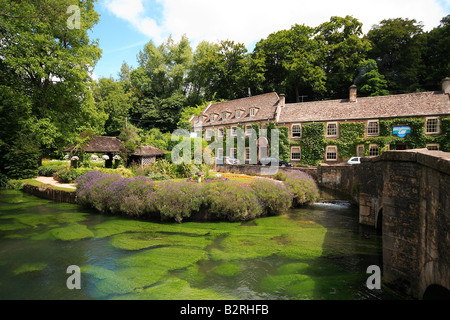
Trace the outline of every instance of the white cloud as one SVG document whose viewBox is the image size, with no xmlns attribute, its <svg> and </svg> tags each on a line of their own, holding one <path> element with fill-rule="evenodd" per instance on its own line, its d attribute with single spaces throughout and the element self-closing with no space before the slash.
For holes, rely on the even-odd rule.
<svg viewBox="0 0 450 320">
<path fill-rule="evenodd" d="M 163 39 L 162 37 L 164 33 L 163 29 L 157 24 L 155 20 L 149 17 L 145 16 L 146 8 L 144 7 L 145 1 L 143 0 L 105 0 L 104 4 L 110 12 L 111 12 L 116 16 L 127 21 L 135 27 L 138 31 L 152 39 L 157 43 L 161 42 Z"/>
<path fill-rule="evenodd" d="M 228 39 L 248 45 L 268 36 L 270 33 L 289 28 L 296 23 L 314 27 L 329 20 L 331 16 L 341 16 L 352 15 L 364 24 L 363 31 L 367 32 L 372 26 L 384 19 L 401 17 L 421 21 L 425 26 L 425 30 L 429 30 L 438 25 L 441 18 L 448 14 L 440 4 L 443 0 L 381 0 L 373 1 L 349 0 L 318 0 L 313 2 L 304 0 L 199 0 L 155 0 L 162 8 L 162 16 L 158 18 L 159 24 L 146 13 L 152 11 L 150 0 L 105 0 L 108 9 L 118 17 L 127 20 L 140 32 L 152 38 L 157 44 L 164 40 L 171 34 L 176 40 L 185 33 L 194 45 L 203 40 L 215 42 Z"/>
</svg>

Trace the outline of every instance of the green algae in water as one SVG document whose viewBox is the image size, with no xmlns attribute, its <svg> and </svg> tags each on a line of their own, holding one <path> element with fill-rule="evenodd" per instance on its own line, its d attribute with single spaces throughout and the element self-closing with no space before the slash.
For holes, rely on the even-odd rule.
<svg viewBox="0 0 450 320">
<path fill-rule="evenodd" d="M 322 249 L 325 236 L 327 230 L 322 226 L 309 223 L 306 224 L 289 221 L 286 216 L 273 217 L 260 219 L 256 221 L 257 226 L 241 227 L 230 230 L 228 235 L 224 237 L 219 246 L 211 249 L 210 253 L 213 260 L 239 260 L 252 259 L 270 256 L 276 254 L 291 259 L 312 259 L 322 255 Z"/>
<path fill-rule="evenodd" d="M 29 228 L 29 226 L 22 224 L 17 221 L 14 220 L 8 223 L 0 223 L 0 231 L 11 231 L 23 229 Z"/>
<path fill-rule="evenodd" d="M 135 290 L 135 286 L 126 278 L 117 274 L 117 272 L 102 267 L 96 266 L 91 266 L 90 265 L 81 267 L 81 273 L 90 275 L 97 280 L 92 281 L 96 290 L 91 293 L 95 298 L 103 298 L 112 295 L 123 294 L 131 292 Z"/>
<path fill-rule="evenodd" d="M 123 233 L 111 237 L 111 244 L 117 248 L 127 250 L 140 250 L 146 248 L 161 246 L 183 245 L 183 246 L 199 248 L 204 248 L 213 242 L 207 237 L 176 234 L 156 233 Z"/>
<path fill-rule="evenodd" d="M 129 232 L 150 232 L 156 230 L 156 224 L 150 222 L 146 222 L 134 220 L 129 220 L 118 218 L 112 218 L 114 219 L 93 226 L 93 231 L 96 237 L 101 237 L 99 238 L 107 237 L 118 234 Z"/>
<path fill-rule="evenodd" d="M 17 268 L 13 271 L 15 275 L 17 275 L 29 272 L 37 271 L 41 271 L 47 267 L 47 263 L 27 263 L 29 264 L 24 264 Z"/>
<path fill-rule="evenodd" d="M 299 262 L 301 263 L 291 263 L 280 266 L 276 271 L 277 274 L 280 275 L 290 274 L 303 273 L 309 269 L 310 268 L 309 264 Z"/>
<path fill-rule="evenodd" d="M 57 226 L 63 224 L 77 222 L 86 220 L 86 214 L 75 212 L 63 212 L 58 214 L 35 214 L 23 213 L 12 215 L 7 215 L 2 217 L 2 219 L 14 219 L 18 222 L 26 226 L 35 228 L 42 225 L 45 226 Z"/>
<path fill-rule="evenodd" d="M 74 223 L 72 223 L 65 227 L 57 228 L 51 230 L 44 233 L 41 233 L 31 237 L 32 240 L 43 240 L 50 239 L 54 240 L 71 241 L 75 241 L 92 237 L 95 235 L 91 230 L 89 230 L 87 226 Z"/>
<path fill-rule="evenodd" d="M 79 210 L 80 208 L 80 206 L 76 204 L 66 203 L 61 203 L 53 202 L 45 205 L 45 207 L 58 209 L 59 210 Z"/>
<path fill-rule="evenodd" d="M 120 263 L 121 263 L 127 266 L 138 267 L 143 267 L 160 266 L 168 270 L 174 270 L 187 267 L 200 260 L 207 258 L 206 251 L 194 248 L 176 247 L 162 247 L 147 250 L 133 254 L 128 257 L 121 258 Z"/>
<path fill-rule="evenodd" d="M 204 272 L 200 272 L 198 264 L 194 264 L 186 268 L 183 272 L 179 273 L 179 278 L 187 281 L 192 285 L 197 285 L 201 284 L 205 281 L 206 277 L 206 275 Z"/>
<path fill-rule="evenodd" d="M 212 271 L 216 274 L 227 277 L 234 277 L 240 274 L 241 272 L 241 267 L 239 263 L 234 262 L 230 262 L 228 263 L 224 263 L 214 268 Z"/>
<path fill-rule="evenodd" d="M 121 267 L 114 270 L 110 270 L 102 267 L 87 265 L 80 269 L 95 278 L 94 284 L 96 289 L 92 294 L 96 297 L 101 298 L 139 291 L 140 292 L 145 288 L 158 282 L 172 270 L 185 268 L 193 265 L 200 260 L 206 257 L 205 251 L 193 248 L 175 247 L 161 247 L 139 252 L 120 259 L 119 264 Z"/>
<path fill-rule="evenodd" d="M 160 284 L 145 289 L 140 292 L 118 297 L 115 299 L 146 300 L 235 300 L 236 298 L 221 294 L 215 291 L 208 289 L 203 289 L 193 288 L 187 281 L 175 278 L 173 279 L 169 279 Z"/>
</svg>

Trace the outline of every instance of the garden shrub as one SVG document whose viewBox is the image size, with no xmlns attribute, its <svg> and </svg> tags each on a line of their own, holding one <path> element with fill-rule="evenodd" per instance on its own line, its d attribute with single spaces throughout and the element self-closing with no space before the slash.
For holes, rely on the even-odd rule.
<svg viewBox="0 0 450 320">
<path fill-rule="evenodd" d="M 67 166 L 57 166 L 43 165 L 38 168 L 38 174 L 39 176 L 52 177 L 54 174 L 67 168 Z"/>
<path fill-rule="evenodd" d="M 143 204 L 146 197 L 154 191 L 154 183 L 149 178 L 143 177 L 124 178 L 117 174 L 112 175 L 93 170 L 82 176 L 77 179 L 77 196 L 80 203 L 94 208 L 104 213 L 108 213 L 117 214 L 122 212 L 131 216 L 138 216 L 145 212 L 145 208 Z"/>
<path fill-rule="evenodd" d="M 203 201 L 202 184 L 196 184 L 183 181 L 176 182 L 172 181 L 165 181 L 158 184 L 155 191 L 151 196 L 147 198 L 146 207 L 149 212 L 159 212 L 163 220 L 169 219 L 171 218 L 180 223 L 185 218 L 189 217 L 194 213 L 200 211 Z"/>
<path fill-rule="evenodd" d="M 280 172 L 275 175 L 276 179 L 283 181 L 288 190 L 292 193 L 293 199 L 293 205 L 294 207 L 312 203 L 316 201 L 319 195 L 318 188 L 315 182 L 312 177 L 308 174 L 302 171 L 292 171 L 294 170 L 281 173 Z"/>
<path fill-rule="evenodd" d="M 99 211 L 105 213 L 117 214 L 121 213 L 134 217 L 158 217 L 163 220 L 173 220 L 180 222 L 199 213 L 213 219 L 233 221 L 243 221 L 257 218 L 263 215 L 276 215 L 285 213 L 291 206 L 313 202 L 317 197 L 317 187 L 310 176 L 302 172 L 286 172 L 277 176 L 282 182 L 263 179 L 258 179 L 249 184 L 232 181 L 217 181 L 206 183 L 199 183 L 184 181 L 162 181 L 157 184 L 147 177 L 141 176 L 129 178 L 123 177 L 118 174 L 111 175 L 96 170 L 92 170 L 77 179 L 77 196 L 80 204 L 94 208 Z"/>
<path fill-rule="evenodd" d="M 283 183 L 278 182 L 269 180 L 259 179 L 254 181 L 251 185 L 251 187 L 263 204 L 264 210 L 267 215 L 278 215 L 286 213 L 292 205 L 292 195 L 289 190 L 285 187 Z"/>
<path fill-rule="evenodd" d="M 211 184 L 204 184 L 205 194 L 205 201 L 207 202 L 208 210 L 215 217 L 232 221 L 240 221 L 252 219 L 261 216 L 263 212 L 263 206 L 256 194 L 250 186 L 238 184 L 232 181 L 222 181 Z"/>
</svg>

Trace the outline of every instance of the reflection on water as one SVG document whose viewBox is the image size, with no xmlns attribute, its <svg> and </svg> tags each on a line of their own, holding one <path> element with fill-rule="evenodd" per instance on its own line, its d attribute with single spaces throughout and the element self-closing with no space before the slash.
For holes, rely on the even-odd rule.
<svg viewBox="0 0 450 320">
<path fill-rule="evenodd" d="M 325 203 L 318 203 L 306 208 L 291 210 L 288 215 L 264 218 L 244 223 L 188 223 L 178 224 L 143 221 L 100 215 L 75 205 L 55 203 L 14 191 L 0 191 L 0 299 L 249 299 L 371 299 L 398 298 L 380 290 L 368 290 L 365 285 L 367 266 L 381 264 L 381 239 L 373 229 L 358 225 L 357 209 L 347 202 L 330 199 Z M 68 290 L 66 268 L 71 265 L 81 266 L 82 290 Z"/>
</svg>

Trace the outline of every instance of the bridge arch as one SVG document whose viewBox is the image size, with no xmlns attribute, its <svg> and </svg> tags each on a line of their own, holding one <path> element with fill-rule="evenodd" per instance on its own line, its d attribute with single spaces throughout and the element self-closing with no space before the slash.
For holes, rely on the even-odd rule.
<svg viewBox="0 0 450 320">
<path fill-rule="evenodd" d="M 429 286 L 426 289 L 422 298 L 424 300 L 450 300 L 450 290 L 440 285 L 433 284 Z"/>
</svg>

